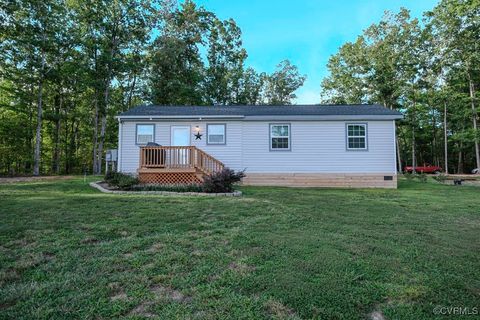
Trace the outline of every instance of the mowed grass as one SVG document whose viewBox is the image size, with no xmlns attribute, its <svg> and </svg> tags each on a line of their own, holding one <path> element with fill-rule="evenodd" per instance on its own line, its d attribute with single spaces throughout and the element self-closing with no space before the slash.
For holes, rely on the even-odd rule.
<svg viewBox="0 0 480 320">
<path fill-rule="evenodd" d="M 131 318 L 190 319 L 294 319 L 307 318 L 330 319 L 364 319 L 378 311 L 387 319 L 415 319 L 444 318 L 433 313 L 434 306 L 480 307 L 480 188 L 446 186 L 430 182 L 401 181 L 398 190 L 358 190 L 245 187 L 241 198 L 215 198 L 101 194 L 79 178 L 71 180 L 0 185 L 0 318 L 84 319 Z"/>
</svg>

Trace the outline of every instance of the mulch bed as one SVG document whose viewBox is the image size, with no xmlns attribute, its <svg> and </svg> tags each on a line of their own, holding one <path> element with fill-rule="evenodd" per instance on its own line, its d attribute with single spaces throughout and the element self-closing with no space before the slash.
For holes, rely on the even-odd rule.
<svg viewBox="0 0 480 320">
<path fill-rule="evenodd" d="M 242 191 L 235 191 L 231 193 L 214 193 L 192 192 L 183 192 L 161 191 L 126 191 L 111 187 L 109 184 L 103 181 L 96 182 L 91 182 L 90 186 L 97 189 L 102 192 L 106 193 L 119 194 L 141 194 L 164 195 L 187 196 L 208 196 L 213 197 L 218 196 L 237 197 L 242 195 Z"/>
</svg>

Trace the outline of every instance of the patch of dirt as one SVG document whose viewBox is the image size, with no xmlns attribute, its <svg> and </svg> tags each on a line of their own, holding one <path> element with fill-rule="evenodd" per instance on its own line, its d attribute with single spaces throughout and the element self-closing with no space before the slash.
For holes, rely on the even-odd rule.
<svg viewBox="0 0 480 320">
<path fill-rule="evenodd" d="M 291 309 L 287 307 L 280 302 L 272 299 L 269 299 L 265 305 L 265 307 L 268 313 L 273 316 L 277 318 L 283 319 L 292 318 L 296 317 L 296 316 L 295 312 Z"/>
<path fill-rule="evenodd" d="M 155 263 L 151 262 L 153 263 L 148 263 L 143 265 L 142 268 L 143 270 L 150 269 L 154 268 L 155 267 Z"/>
<path fill-rule="evenodd" d="M 43 181 L 62 180 L 67 180 L 75 178 L 72 176 L 41 176 L 37 177 L 31 176 L 27 176 L 29 177 L 1 177 L 0 180 L 0 184 L 14 183 L 25 182 Z"/>
<path fill-rule="evenodd" d="M 166 298 L 175 302 L 182 303 L 187 303 L 191 302 L 192 298 L 181 293 L 180 291 L 172 289 L 172 288 L 159 285 L 156 285 L 150 288 L 151 292 L 155 295 L 155 299 L 157 300 L 162 298 Z M 157 316 L 149 310 L 154 303 L 154 301 L 144 301 L 136 307 L 129 312 L 129 316 L 139 316 L 147 318 L 152 318 Z"/>
<path fill-rule="evenodd" d="M 374 311 L 368 315 L 368 319 L 375 320 L 385 320 L 385 318 L 382 312 L 380 311 Z"/>
<path fill-rule="evenodd" d="M 191 302 L 192 298 L 181 293 L 180 291 L 172 289 L 172 288 L 159 285 L 156 285 L 151 288 L 152 293 L 154 293 L 157 298 L 165 297 L 173 301 L 180 303 L 187 303 Z"/>
<path fill-rule="evenodd" d="M 194 250 L 193 252 L 192 250 L 192 255 L 195 256 L 199 257 L 203 255 L 203 251 L 199 250 Z"/>
<path fill-rule="evenodd" d="M 81 241 L 82 244 L 95 244 L 99 242 L 99 240 L 93 237 L 88 237 L 82 240 Z"/>
<path fill-rule="evenodd" d="M 228 268 L 231 270 L 236 272 L 240 274 L 246 274 L 255 271 L 255 266 L 250 266 L 242 262 L 233 262 L 229 264 Z"/>
<path fill-rule="evenodd" d="M 28 247 L 34 247 L 36 246 L 36 242 L 35 241 L 31 241 L 25 238 L 21 238 L 23 239 L 17 239 L 9 242 L 9 243 L 6 245 L 10 247 L 10 246 L 23 248 Z"/>
<path fill-rule="evenodd" d="M 0 304 L 0 310 L 6 309 L 15 305 L 16 303 L 16 301 L 15 301 L 11 300 L 13 301 L 8 301 L 1 303 Z"/>
<path fill-rule="evenodd" d="M 128 298 L 121 285 L 117 282 L 112 282 L 114 283 L 109 283 L 108 286 L 111 291 L 110 298 L 111 301 L 124 300 L 128 300 Z"/>
<path fill-rule="evenodd" d="M 128 259 L 132 257 L 133 257 L 133 253 L 126 253 L 122 256 L 125 256 L 123 257 Z"/>
<path fill-rule="evenodd" d="M 53 259 L 54 255 L 50 253 L 40 253 L 32 254 L 34 253 L 30 253 L 20 257 L 20 259 L 16 261 L 16 265 L 15 268 L 20 270 L 27 269 L 33 267 L 35 267 L 41 264 L 49 261 Z"/>
<path fill-rule="evenodd" d="M 55 258 L 55 254 L 54 254 L 50 252 L 44 252 L 42 253 L 45 258 L 45 260 L 49 261 L 54 259 Z"/>
<path fill-rule="evenodd" d="M 15 281 L 20 279 L 20 276 L 18 272 L 13 268 L 9 268 L 9 269 L 2 271 L 0 271 L 0 285 L 4 284 L 11 281 Z"/>
<path fill-rule="evenodd" d="M 164 247 L 165 246 L 161 243 L 157 243 L 153 244 L 148 250 L 147 248 L 147 252 L 156 253 L 161 251 Z"/>
<path fill-rule="evenodd" d="M 147 318 L 151 318 L 156 317 L 156 315 L 148 311 L 148 309 L 152 303 L 150 302 L 144 302 L 142 303 L 133 309 L 129 312 L 129 316 L 138 316 Z"/>
<path fill-rule="evenodd" d="M 111 296 L 110 299 L 112 301 L 123 300 L 127 300 L 128 298 L 126 294 L 127 293 L 121 292 L 120 292 L 116 294 Z"/>
<path fill-rule="evenodd" d="M 213 275 L 209 275 L 208 278 L 209 281 L 215 281 L 221 278 L 221 275 L 217 274 L 211 274 Z"/>
</svg>

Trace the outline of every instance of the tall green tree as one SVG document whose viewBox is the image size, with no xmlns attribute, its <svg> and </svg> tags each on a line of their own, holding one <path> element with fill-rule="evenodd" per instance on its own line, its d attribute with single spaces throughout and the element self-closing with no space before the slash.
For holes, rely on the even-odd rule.
<svg viewBox="0 0 480 320">
<path fill-rule="evenodd" d="M 75 7 L 82 32 L 87 35 L 82 43 L 86 52 L 90 52 L 89 63 L 89 73 L 94 89 L 94 104 L 95 108 L 94 117 L 93 146 L 93 172 L 99 174 L 102 169 L 102 159 L 107 127 L 107 118 L 111 108 L 111 92 L 113 82 L 120 80 L 122 71 L 127 64 L 128 56 L 134 54 L 148 41 L 150 33 L 155 26 L 156 4 L 139 0 L 129 0 L 103 1 L 83 0 L 77 2 Z"/>
<path fill-rule="evenodd" d="M 453 72 L 457 71 L 462 73 L 465 81 L 468 85 L 468 92 L 471 111 L 472 124 L 472 133 L 474 140 L 476 167 L 480 169 L 480 137 L 478 125 L 478 88 L 480 85 L 480 0 L 444 0 L 432 11 L 428 15 L 431 19 L 432 28 L 435 35 L 436 43 L 443 51 L 442 57 L 445 62 L 445 66 L 449 71 Z"/>
<path fill-rule="evenodd" d="M 59 62 L 59 58 L 66 46 L 65 39 L 68 34 L 70 24 L 68 20 L 68 16 L 64 1 L 60 0 L 47 0 L 43 1 L 25 0 L 19 0 L 8 3 L 4 8 L 6 17 L 1 26 L 3 40 L 1 45 L 2 59 L 3 64 L 2 69 L 4 77 L 14 83 L 21 78 L 22 82 L 17 90 L 21 91 L 28 87 L 30 92 L 35 95 L 36 117 L 35 142 L 33 156 L 33 175 L 40 175 L 42 155 L 42 137 L 45 87 L 53 70 Z"/>
<path fill-rule="evenodd" d="M 293 103 L 293 101 L 296 97 L 295 91 L 302 86 L 306 79 L 306 75 L 301 75 L 297 67 L 291 64 L 289 60 L 285 60 L 278 64 L 276 69 L 272 74 L 268 76 L 266 82 L 265 95 L 267 104 L 274 105 L 288 105 Z"/>
<path fill-rule="evenodd" d="M 208 41 L 208 49 L 207 56 L 208 66 L 206 70 L 205 92 L 210 103 L 223 105 L 234 104 L 238 104 L 240 99 L 241 83 L 244 70 L 244 63 L 247 56 L 246 50 L 242 46 L 241 33 L 240 29 L 232 19 L 224 21 L 214 18 L 211 23 Z"/>
</svg>

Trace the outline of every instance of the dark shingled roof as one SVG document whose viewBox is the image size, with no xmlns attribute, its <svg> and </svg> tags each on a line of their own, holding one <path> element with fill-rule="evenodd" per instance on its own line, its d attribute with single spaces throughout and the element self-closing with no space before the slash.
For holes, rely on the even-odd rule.
<svg viewBox="0 0 480 320">
<path fill-rule="evenodd" d="M 377 104 L 361 104 L 355 105 L 283 105 L 279 106 L 253 105 L 211 106 L 172 106 L 142 105 L 131 109 L 120 114 L 120 117 L 125 117 L 132 116 L 136 117 L 143 116 L 150 117 L 173 116 L 248 116 L 344 116 L 395 116 L 402 117 L 401 113 L 386 108 Z"/>
</svg>

